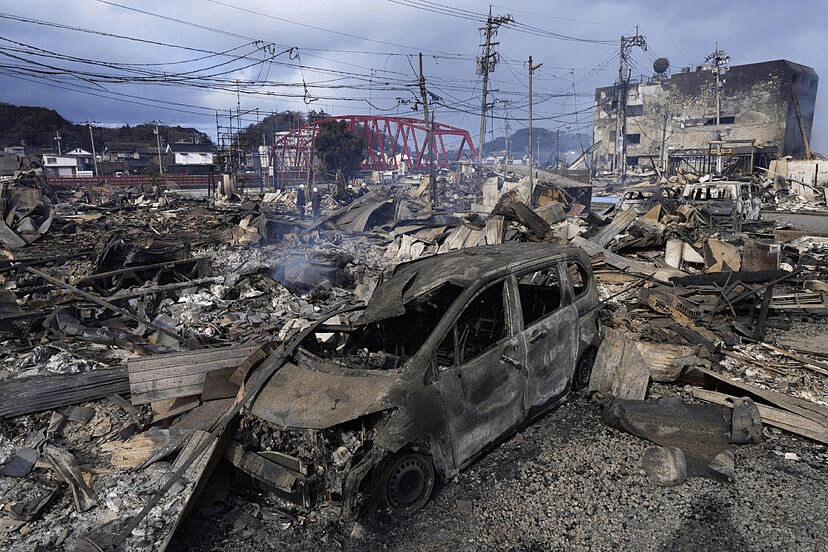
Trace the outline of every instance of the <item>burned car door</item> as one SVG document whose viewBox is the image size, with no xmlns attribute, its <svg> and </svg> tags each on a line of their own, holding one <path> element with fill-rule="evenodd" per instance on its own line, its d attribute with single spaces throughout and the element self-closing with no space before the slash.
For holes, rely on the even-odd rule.
<svg viewBox="0 0 828 552">
<path fill-rule="evenodd" d="M 514 335 L 514 300 L 507 300 L 513 293 L 502 280 L 479 292 L 464 308 L 435 351 L 435 361 L 438 373 L 434 386 L 440 395 L 447 414 L 447 424 L 451 440 L 455 466 L 459 469 L 468 462 L 487 445 L 521 422 L 525 417 L 524 394 L 526 373 L 523 367 L 525 360 L 525 349 L 520 338 Z"/>
<path fill-rule="evenodd" d="M 521 334 L 526 343 L 527 355 L 526 367 L 527 371 L 526 402 L 529 408 L 542 406 L 555 399 L 563 397 L 567 392 L 574 369 L 578 352 L 578 311 L 565 294 L 560 263 L 554 263 L 540 269 L 517 275 L 518 296 L 523 320 L 523 330 Z"/>
</svg>

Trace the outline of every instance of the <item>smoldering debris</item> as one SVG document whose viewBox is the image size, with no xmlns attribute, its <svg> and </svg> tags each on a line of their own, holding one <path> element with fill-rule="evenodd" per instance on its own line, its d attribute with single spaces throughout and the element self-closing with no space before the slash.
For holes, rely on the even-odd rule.
<svg viewBox="0 0 828 552">
<path fill-rule="evenodd" d="M 600 365 L 615 383 L 606 386 L 596 377 L 593 391 L 604 396 L 635 388 L 637 400 L 651 401 L 654 380 L 691 399 L 733 406 L 740 397 L 751 397 L 763 422 L 828 444 L 827 353 L 808 340 L 768 343 L 765 330 L 799 316 L 826 312 L 826 249 L 821 240 L 758 219 L 717 227 L 691 202 L 661 201 L 643 210 L 593 213 L 580 192 L 549 180 L 532 202 L 525 179 L 507 174 L 454 179 L 441 183 L 437 209 L 416 193 L 422 182 L 375 187 L 349 204 L 326 203 L 319 220 L 297 220 L 291 193 L 275 192 L 237 202 L 189 200 L 173 194 L 105 189 L 51 190 L 39 174 L 29 174 L 4 185 L 3 259 L 0 263 L 0 338 L 6 353 L 0 365 L 0 415 L 4 420 L 0 443 L 1 546 L 8 548 L 120 545 L 125 550 L 163 550 L 211 471 L 206 460 L 223 430 L 229 427 L 240 395 L 261 372 L 265 351 L 277 351 L 334 305 L 366 300 L 381 274 L 406 261 L 459 248 L 507 242 L 538 242 L 579 245 L 589 253 L 604 297 L 600 318 L 625 356 L 635 356 L 637 371 L 599 354 Z M 277 429 L 242 417 L 238 432 L 248 444 L 265 450 L 281 437 Z M 649 464 L 680 466 L 681 442 L 663 442 Z M 361 438 L 354 432 L 352 441 L 327 443 L 326 455 L 344 464 Z"/>
</svg>

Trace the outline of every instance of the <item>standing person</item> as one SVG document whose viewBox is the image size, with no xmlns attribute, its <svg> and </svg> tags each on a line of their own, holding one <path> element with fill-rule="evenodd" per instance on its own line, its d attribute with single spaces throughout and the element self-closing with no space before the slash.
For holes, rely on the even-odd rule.
<svg viewBox="0 0 828 552">
<path fill-rule="evenodd" d="M 304 220 L 305 216 L 305 212 L 306 200 L 304 190 L 302 186 L 298 186 L 297 190 L 296 205 L 298 213 L 300 220 Z"/>
<path fill-rule="evenodd" d="M 321 195 L 319 192 L 317 187 L 313 187 L 311 198 L 312 206 L 312 210 L 314 219 L 319 218 L 320 214 L 321 206 Z"/>
</svg>

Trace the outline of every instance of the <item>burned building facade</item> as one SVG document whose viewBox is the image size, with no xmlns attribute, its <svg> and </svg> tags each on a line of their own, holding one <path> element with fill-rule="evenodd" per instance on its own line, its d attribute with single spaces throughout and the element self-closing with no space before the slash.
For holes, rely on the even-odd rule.
<svg viewBox="0 0 828 552">
<path fill-rule="evenodd" d="M 807 154 L 817 92 L 818 76 L 812 68 L 785 60 L 778 60 L 725 68 L 721 65 L 703 65 L 692 71 L 688 68 L 668 76 L 665 67 L 654 66 L 655 74 L 651 79 L 599 88 L 595 91 L 594 142 L 603 141 L 595 153 L 595 167 L 600 171 L 621 172 L 622 159 L 626 159 L 626 169 L 643 170 L 655 167 L 672 171 L 683 165 L 693 170 L 726 172 L 728 166 L 750 172 L 756 163 L 782 156 L 802 157 Z"/>
</svg>

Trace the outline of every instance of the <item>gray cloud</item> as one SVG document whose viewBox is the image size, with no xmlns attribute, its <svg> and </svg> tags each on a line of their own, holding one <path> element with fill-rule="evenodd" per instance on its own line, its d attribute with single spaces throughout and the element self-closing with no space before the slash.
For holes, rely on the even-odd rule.
<svg viewBox="0 0 828 552">
<path fill-rule="evenodd" d="M 243 126 L 273 111 L 319 109 L 335 114 L 380 113 L 420 117 L 410 106 L 419 93 L 416 83 L 419 52 L 423 52 L 429 90 L 441 99 L 435 107 L 439 121 L 467 128 L 478 139 L 481 80 L 475 73 L 475 59 L 480 53 L 480 30 L 488 4 L 466 1 L 390 0 L 318 2 L 215 0 L 131 3 L 126 0 L 77 0 L 69 10 L 64 2 L 42 1 L 1 8 L 0 102 L 50 107 L 73 122 L 98 121 L 103 124 L 139 124 L 157 119 L 171 125 L 194 126 L 215 137 L 217 111 L 223 118 L 231 110 L 248 111 Z M 757 8 L 756 2 L 659 2 L 650 0 L 572 3 L 554 0 L 541 4 L 528 0 L 503 1 L 493 6 L 493 15 L 511 14 L 517 24 L 501 27 L 496 39 L 501 60 L 492 76 L 490 101 L 495 102 L 495 120 L 486 125 L 502 136 L 507 110 L 512 132 L 527 124 L 527 57 L 544 64 L 533 76 L 535 126 L 553 129 L 565 124 L 587 136 L 590 132 L 594 88 L 613 84 L 617 76 L 619 37 L 634 35 L 637 26 L 647 40 L 649 50 L 633 52 L 633 75 L 650 76 L 654 58 L 669 57 L 674 69 L 701 64 L 718 43 L 736 65 L 785 58 L 814 68 L 819 75 L 828 75 L 828 62 L 821 53 L 828 7 L 821 2 L 803 0 Z M 816 151 L 828 151 L 828 127 L 822 114 L 828 103 L 824 85 L 819 92 L 812 142 Z M 94 66 L 72 59 L 100 61 Z"/>
</svg>

